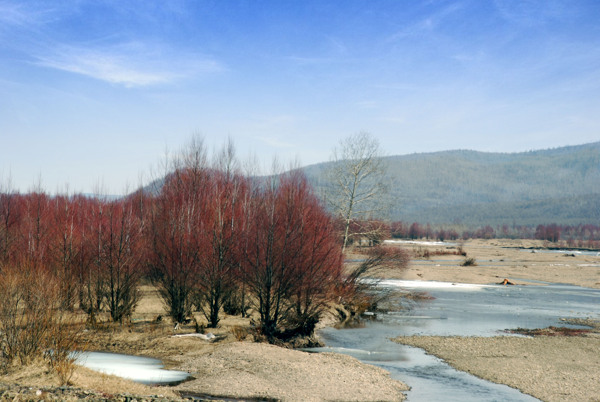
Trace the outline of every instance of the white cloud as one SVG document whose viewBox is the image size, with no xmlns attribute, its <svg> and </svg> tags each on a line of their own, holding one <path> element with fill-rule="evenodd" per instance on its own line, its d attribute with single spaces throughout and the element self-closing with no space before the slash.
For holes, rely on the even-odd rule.
<svg viewBox="0 0 600 402">
<path fill-rule="evenodd" d="M 212 59 L 191 55 L 179 55 L 175 57 L 157 49 L 137 43 L 132 43 L 103 49 L 90 49 L 79 46 L 60 46 L 46 54 L 37 56 L 38 64 L 48 67 L 68 72 L 84 75 L 92 78 L 127 87 L 136 87 L 147 86 L 172 82 L 179 79 L 199 74 L 220 72 L 224 69 L 218 62 Z"/>
</svg>

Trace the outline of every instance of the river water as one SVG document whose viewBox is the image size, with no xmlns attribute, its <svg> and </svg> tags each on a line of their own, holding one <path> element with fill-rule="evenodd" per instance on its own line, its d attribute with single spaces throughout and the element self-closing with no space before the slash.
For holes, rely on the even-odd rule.
<svg viewBox="0 0 600 402">
<path fill-rule="evenodd" d="M 353 356 L 366 363 L 377 365 L 389 371 L 393 377 L 409 385 L 411 389 L 407 394 L 409 401 L 530 401 L 535 399 L 507 386 L 495 384 L 453 369 L 438 358 L 426 354 L 420 349 L 394 343 L 390 339 L 401 335 L 484 336 L 509 335 L 504 330 L 518 328 L 537 328 L 551 326 L 569 326 L 560 319 L 567 318 L 597 318 L 600 304 L 600 290 L 558 284 L 543 284 L 539 286 L 466 285 L 438 282 L 386 280 L 378 285 L 384 289 L 408 289 L 425 291 L 435 299 L 408 302 L 399 298 L 389 300 L 396 308 L 402 305 L 402 310 L 376 315 L 376 319 L 366 323 L 364 328 L 338 330 L 331 328 L 322 329 L 319 334 L 327 346 L 314 351 L 332 351 Z"/>
</svg>

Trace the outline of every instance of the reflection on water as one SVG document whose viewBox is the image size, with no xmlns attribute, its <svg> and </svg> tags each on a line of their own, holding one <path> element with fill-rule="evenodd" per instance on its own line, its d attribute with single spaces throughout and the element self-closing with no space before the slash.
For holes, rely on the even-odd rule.
<svg viewBox="0 0 600 402">
<path fill-rule="evenodd" d="M 567 326 L 560 318 L 574 318 L 597 317 L 600 303 L 600 290 L 566 285 L 531 286 L 463 285 L 438 282 L 388 280 L 381 282 L 381 286 L 387 288 L 417 288 L 432 295 L 436 299 L 417 302 L 398 299 L 394 302 L 410 309 L 377 315 L 377 321 L 369 322 L 364 328 L 339 330 L 327 328 L 319 332 L 327 347 L 319 350 L 338 352 L 354 356 L 364 362 L 377 365 L 389 371 L 392 376 L 408 384 L 412 389 L 407 393 L 409 401 L 451 400 L 462 401 L 526 401 L 535 399 L 509 387 L 488 382 L 455 370 L 436 358 L 419 349 L 394 343 L 389 339 L 402 335 L 486 336 L 507 335 L 504 330 L 518 327 L 531 328 L 545 327 L 551 325 Z"/>
<path fill-rule="evenodd" d="M 82 352 L 77 354 L 76 364 L 107 374 L 114 375 L 132 380 L 140 383 L 152 385 L 174 385 L 185 380 L 190 376 L 187 372 L 171 370 L 165 370 L 161 361 L 157 359 L 145 357 L 103 352 Z"/>
</svg>

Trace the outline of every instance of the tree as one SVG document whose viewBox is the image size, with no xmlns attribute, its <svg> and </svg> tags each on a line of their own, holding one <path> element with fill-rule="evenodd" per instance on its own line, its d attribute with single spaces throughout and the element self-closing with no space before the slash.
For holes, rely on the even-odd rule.
<svg viewBox="0 0 600 402">
<path fill-rule="evenodd" d="M 337 245 L 331 221 L 313 193 L 304 176 L 297 171 L 281 175 L 276 179 L 272 177 L 260 187 L 255 187 L 248 217 L 244 261 L 245 280 L 260 317 L 260 329 L 268 339 L 282 335 L 284 327 L 292 333 L 311 334 L 326 299 L 332 296 L 331 289 L 341 273 L 341 251 Z"/>
<path fill-rule="evenodd" d="M 367 221 L 382 211 L 381 200 L 387 189 L 384 183 L 385 166 L 382 160 L 378 140 L 365 132 L 360 132 L 341 141 L 338 146 L 333 150 L 331 166 L 327 174 L 333 185 L 327 198 L 336 215 L 342 219 L 344 224 L 343 231 L 343 250 L 345 250 L 351 236 L 350 229 L 351 224 L 358 219 Z"/>
<path fill-rule="evenodd" d="M 70 196 L 56 196 L 52 201 L 53 208 L 52 217 L 51 264 L 53 273 L 59 280 L 61 300 L 61 307 L 65 309 L 72 310 L 76 300 L 76 289 L 77 283 L 75 274 L 78 249 L 77 244 L 80 240 L 79 236 L 80 232 L 75 218 L 77 213 L 77 204 Z"/>
<path fill-rule="evenodd" d="M 240 235 L 244 224 L 243 201 L 248 191 L 247 180 L 238 172 L 233 144 L 230 140 L 216 158 L 217 162 L 211 172 L 206 188 L 207 202 L 204 206 L 202 216 L 202 225 L 199 229 L 203 252 L 199 264 L 200 271 L 197 279 L 198 291 L 198 306 L 208 321 L 209 327 L 216 328 L 220 320 L 219 315 L 220 310 L 229 297 L 234 293 L 239 264 L 239 249 Z"/>
<path fill-rule="evenodd" d="M 139 299 L 138 284 L 142 274 L 142 224 L 138 216 L 134 211 L 133 200 L 112 201 L 106 205 L 103 235 L 101 247 L 102 251 L 100 261 L 102 275 L 105 277 L 105 298 L 107 307 L 114 322 L 122 322 L 124 317 L 130 317 Z"/>
<path fill-rule="evenodd" d="M 203 249 L 201 234 L 203 208 L 209 202 L 206 191 L 208 187 L 209 173 L 207 168 L 205 150 L 201 141 L 194 139 L 183 152 L 183 156 L 172 161 L 173 170 L 167 176 L 160 192 L 153 204 L 150 219 L 150 248 L 149 263 L 151 276 L 174 322 L 182 322 L 191 314 L 192 298 L 197 287 L 197 281 L 200 269 L 199 263 Z"/>
<path fill-rule="evenodd" d="M 11 188 L 9 180 L 6 185 L 0 183 L 0 271 L 2 266 L 8 264 L 10 259 L 15 256 L 15 249 L 17 245 L 19 226 L 21 221 L 22 207 L 21 196 Z"/>
</svg>

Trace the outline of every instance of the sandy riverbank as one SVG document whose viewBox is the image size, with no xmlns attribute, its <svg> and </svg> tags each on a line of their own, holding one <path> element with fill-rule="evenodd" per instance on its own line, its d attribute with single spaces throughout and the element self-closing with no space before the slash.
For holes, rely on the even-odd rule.
<svg viewBox="0 0 600 402">
<path fill-rule="evenodd" d="M 180 396 L 192 393 L 208 396 L 289 401 L 400 401 L 405 398 L 402 392 L 408 389 L 406 385 L 391 378 L 385 370 L 362 363 L 351 357 L 329 353 L 315 354 L 254 342 L 250 333 L 243 342 L 236 340 L 232 332 L 235 327 L 249 327 L 249 319 L 224 315 L 220 327 L 210 331 L 225 339 L 212 343 L 193 337 L 177 337 L 173 335 L 194 332 L 192 323 L 175 332 L 167 319 L 158 324 L 153 320 L 159 313 L 163 314 L 162 305 L 156 296 L 156 290 L 150 286 L 143 286 L 144 299 L 136 311 L 132 325 L 128 327 L 108 325 L 93 334 L 88 349 L 160 358 L 168 369 L 189 371 L 194 378 L 175 387 L 152 387 L 78 367 L 73 376 L 70 387 L 57 387 L 58 381 L 42 361 L 0 376 L 0 400 L 79 400 L 83 395 L 89 400 L 130 400 L 133 394 L 139 400 L 181 400 Z"/>
<path fill-rule="evenodd" d="M 217 346 L 211 353 L 188 353 L 176 358 L 181 369 L 191 372 L 195 379 L 175 388 L 183 392 L 193 392 L 249 398 L 271 398 L 287 401 L 397 401 L 404 399 L 402 392 L 408 389 L 404 384 L 390 379 L 389 373 L 382 369 L 361 363 L 352 357 L 329 353 L 306 353 L 261 343 L 244 343 L 237 342 Z"/>
<path fill-rule="evenodd" d="M 576 337 L 555 337 L 544 336 L 532 338 L 502 336 L 489 338 L 475 337 L 412 337 L 396 338 L 395 340 L 400 343 L 421 348 L 445 361 L 455 368 L 496 383 L 505 384 L 544 401 L 600 401 L 600 336 Z"/>
<path fill-rule="evenodd" d="M 517 337 L 513 336 L 489 337 L 452 337 L 418 336 L 396 338 L 396 342 L 421 348 L 447 362 L 455 368 L 494 382 L 508 385 L 545 401 L 600 401 L 600 338 L 597 321 L 594 333 L 572 337 L 558 336 Z M 400 273 L 386 272 L 385 276 L 392 276 L 408 280 L 429 280 L 480 284 L 497 283 L 506 277 L 516 283 L 528 285 L 541 285 L 536 281 L 564 283 L 593 288 L 600 288 L 600 257 L 563 253 L 548 253 L 525 251 L 517 247 L 541 247 L 542 242 L 528 241 L 479 240 L 466 243 L 462 246 L 468 257 L 474 257 L 479 265 L 463 267 L 458 264 L 466 257 L 443 255 L 413 261 L 407 271 Z M 453 251 L 455 246 L 426 246 L 430 251 L 441 250 Z"/>
<path fill-rule="evenodd" d="M 593 288 L 600 288 L 600 256 L 582 255 L 557 252 L 537 252 L 525 248 L 536 248 L 545 246 L 542 241 L 526 240 L 511 240 L 496 239 L 492 240 L 474 240 L 455 245 L 436 245 L 432 246 L 402 245 L 407 251 L 414 252 L 427 250 L 432 254 L 430 258 L 417 257 L 412 260 L 407 270 L 403 271 L 386 270 L 381 273 L 382 277 L 412 280 L 425 280 L 482 284 L 497 283 L 506 278 L 520 284 L 536 285 L 538 281 L 557 283 L 564 283 Z M 446 252 L 456 252 L 460 246 L 467 253 L 467 257 L 475 258 L 476 266 L 460 266 L 465 256 L 453 255 L 433 255 L 437 251 Z"/>
</svg>

